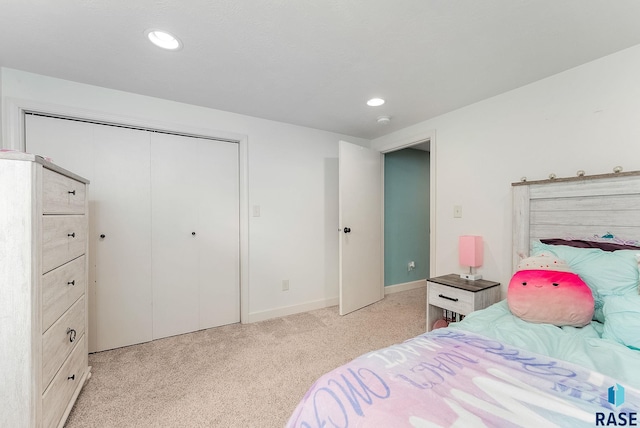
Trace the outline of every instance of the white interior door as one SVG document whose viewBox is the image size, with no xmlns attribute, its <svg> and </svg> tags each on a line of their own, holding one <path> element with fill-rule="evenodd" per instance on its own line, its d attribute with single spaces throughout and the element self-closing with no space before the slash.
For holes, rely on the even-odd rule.
<svg viewBox="0 0 640 428">
<path fill-rule="evenodd" d="M 347 142 L 339 141 L 339 228 L 340 286 L 340 314 L 344 315 L 380 300 L 384 297 L 383 279 L 382 234 L 382 153 Z"/>
<path fill-rule="evenodd" d="M 153 134 L 151 146 L 152 217 L 153 243 L 153 335 L 155 339 L 231 323 L 239 322 L 239 210 L 238 145 L 232 143 L 163 134 Z"/>
</svg>

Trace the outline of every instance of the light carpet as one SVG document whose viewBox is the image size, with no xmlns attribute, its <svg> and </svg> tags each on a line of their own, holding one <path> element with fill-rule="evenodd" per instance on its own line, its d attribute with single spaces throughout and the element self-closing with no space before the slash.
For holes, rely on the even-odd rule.
<svg viewBox="0 0 640 428">
<path fill-rule="evenodd" d="M 92 377 L 85 386 L 66 424 L 66 428 L 109 427 L 247 427 L 256 428 L 283 427 L 305 392 L 320 375 L 364 353 L 408 339 L 425 332 L 425 287 L 388 295 L 381 301 L 345 316 L 339 316 L 337 306 L 250 324 L 234 324 L 89 355 L 89 363 L 92 367 Z"/>
</svg>

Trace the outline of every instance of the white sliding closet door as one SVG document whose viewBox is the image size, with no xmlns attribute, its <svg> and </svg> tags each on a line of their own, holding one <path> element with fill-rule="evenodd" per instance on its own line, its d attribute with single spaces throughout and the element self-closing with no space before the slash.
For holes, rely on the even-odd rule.
<svg viewBox="0 0 640 428">
<path fill-rule="evenodd" d="M 88 188 L 88 196 L 91 200 L 95 188 L 93 164 L 93 124 L 76 122 L 45 117 L 25 115 L 25 135 L 26 151 L 51 158 L 53 162 L 90 180 L 91 182 Z M 95 289 L 95 262 L 94 215 L 95 204 L 89 203 L 89 237 L 88 310 L 88 348 L 90 352 L 96 350 Z"/>
<path fill-rule="evenodd" d="M 239 205 L 238 144 L 164 134 L 153 134 L 151 138 L 151 160 L 153 284 L 153 338 L 160 338 L 231 323 L 239 322 Z"/>
<path fill-rule="evenodd" d="M 145 342 L 150 340 L 240 321 L 239 259 L 239 156 L 237 144 L 54 118 L 26 115 L 26 151 L 54 158 L 54 162 L 92 180 L 89 189 L 90 228 L 89 245 L 89 350 L 95 352 Z"/>
<path fill-rule="evenodd" d="M 95 241 L 96 299 L 95 315 L 96 323 L 96 351 L 111 349 L 152 340 L 151 226 L 149 221 L 151 214 L 150 185 L 149 132 L 101 125 L 94 125 L 94 180 L 90 185 L 90 213 L 93 219 L 92 237 Z"/>
<path fill-rule="evenodd" d="M 61 119 L 27 115 L 25 119 L 26 151 L 51 157 L 55 163 L 76 172 L 90 180 L 89 193 L 89 351 L 94 352 L 152 340 L 151 225 L 149 137 L 148 132 Z"/>
</svg>

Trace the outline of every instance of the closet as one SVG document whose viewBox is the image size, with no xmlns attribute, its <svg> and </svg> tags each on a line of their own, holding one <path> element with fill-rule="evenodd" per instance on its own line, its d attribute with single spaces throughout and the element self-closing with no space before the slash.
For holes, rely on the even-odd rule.
<svg viewBox="0 0 640 428">
<path fill-rule="evenodd" d="M 239 190 L 238 147 L 236 143 L 50 117 L 25 115 L 26 151 L 51 157 L 55 163 L 88 178 L 92 184 L 89 196 L 89 351 L 95 352 L 240 321 L 239 280 Z"/>
</svg>

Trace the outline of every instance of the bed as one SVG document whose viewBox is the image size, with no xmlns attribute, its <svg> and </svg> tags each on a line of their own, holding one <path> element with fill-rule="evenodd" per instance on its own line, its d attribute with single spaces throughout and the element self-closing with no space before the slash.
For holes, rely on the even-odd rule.
<svg viewBox="0 0 640 428">
<path fill-rule="evenodd" d="M 513 276 L 506 299 L 485 309 L 471 313 L 461 321 L 389 347 L 368 353 L 320 377 L 303 397 L 288 421 L 287 427 L 518 427 L 637 426 L 640 403 L 640 297 L 638 289 L 640 244 L 628 237 L 640 238 L 640 172 L 618 173 L 513 183 Z M 518 273 L 533 274 L 539 269 L 527 270 L 523 263 L 541 258 L 561 261 L 567 268 L 566 274 L 574 275 L 589 291 L 591 311 L 580 323 L 567 322 L 577 299 L 537 297 L 516 300 L 514 289 L 523 289 L 527 282 L 516 279 Z M 548 312 L 545 319 L 532 321 L 514 302 L 551 308 L 559 302 L 568 310 Z M 552 290 L 566 289 L 553 282 Z"/>
</svg>

